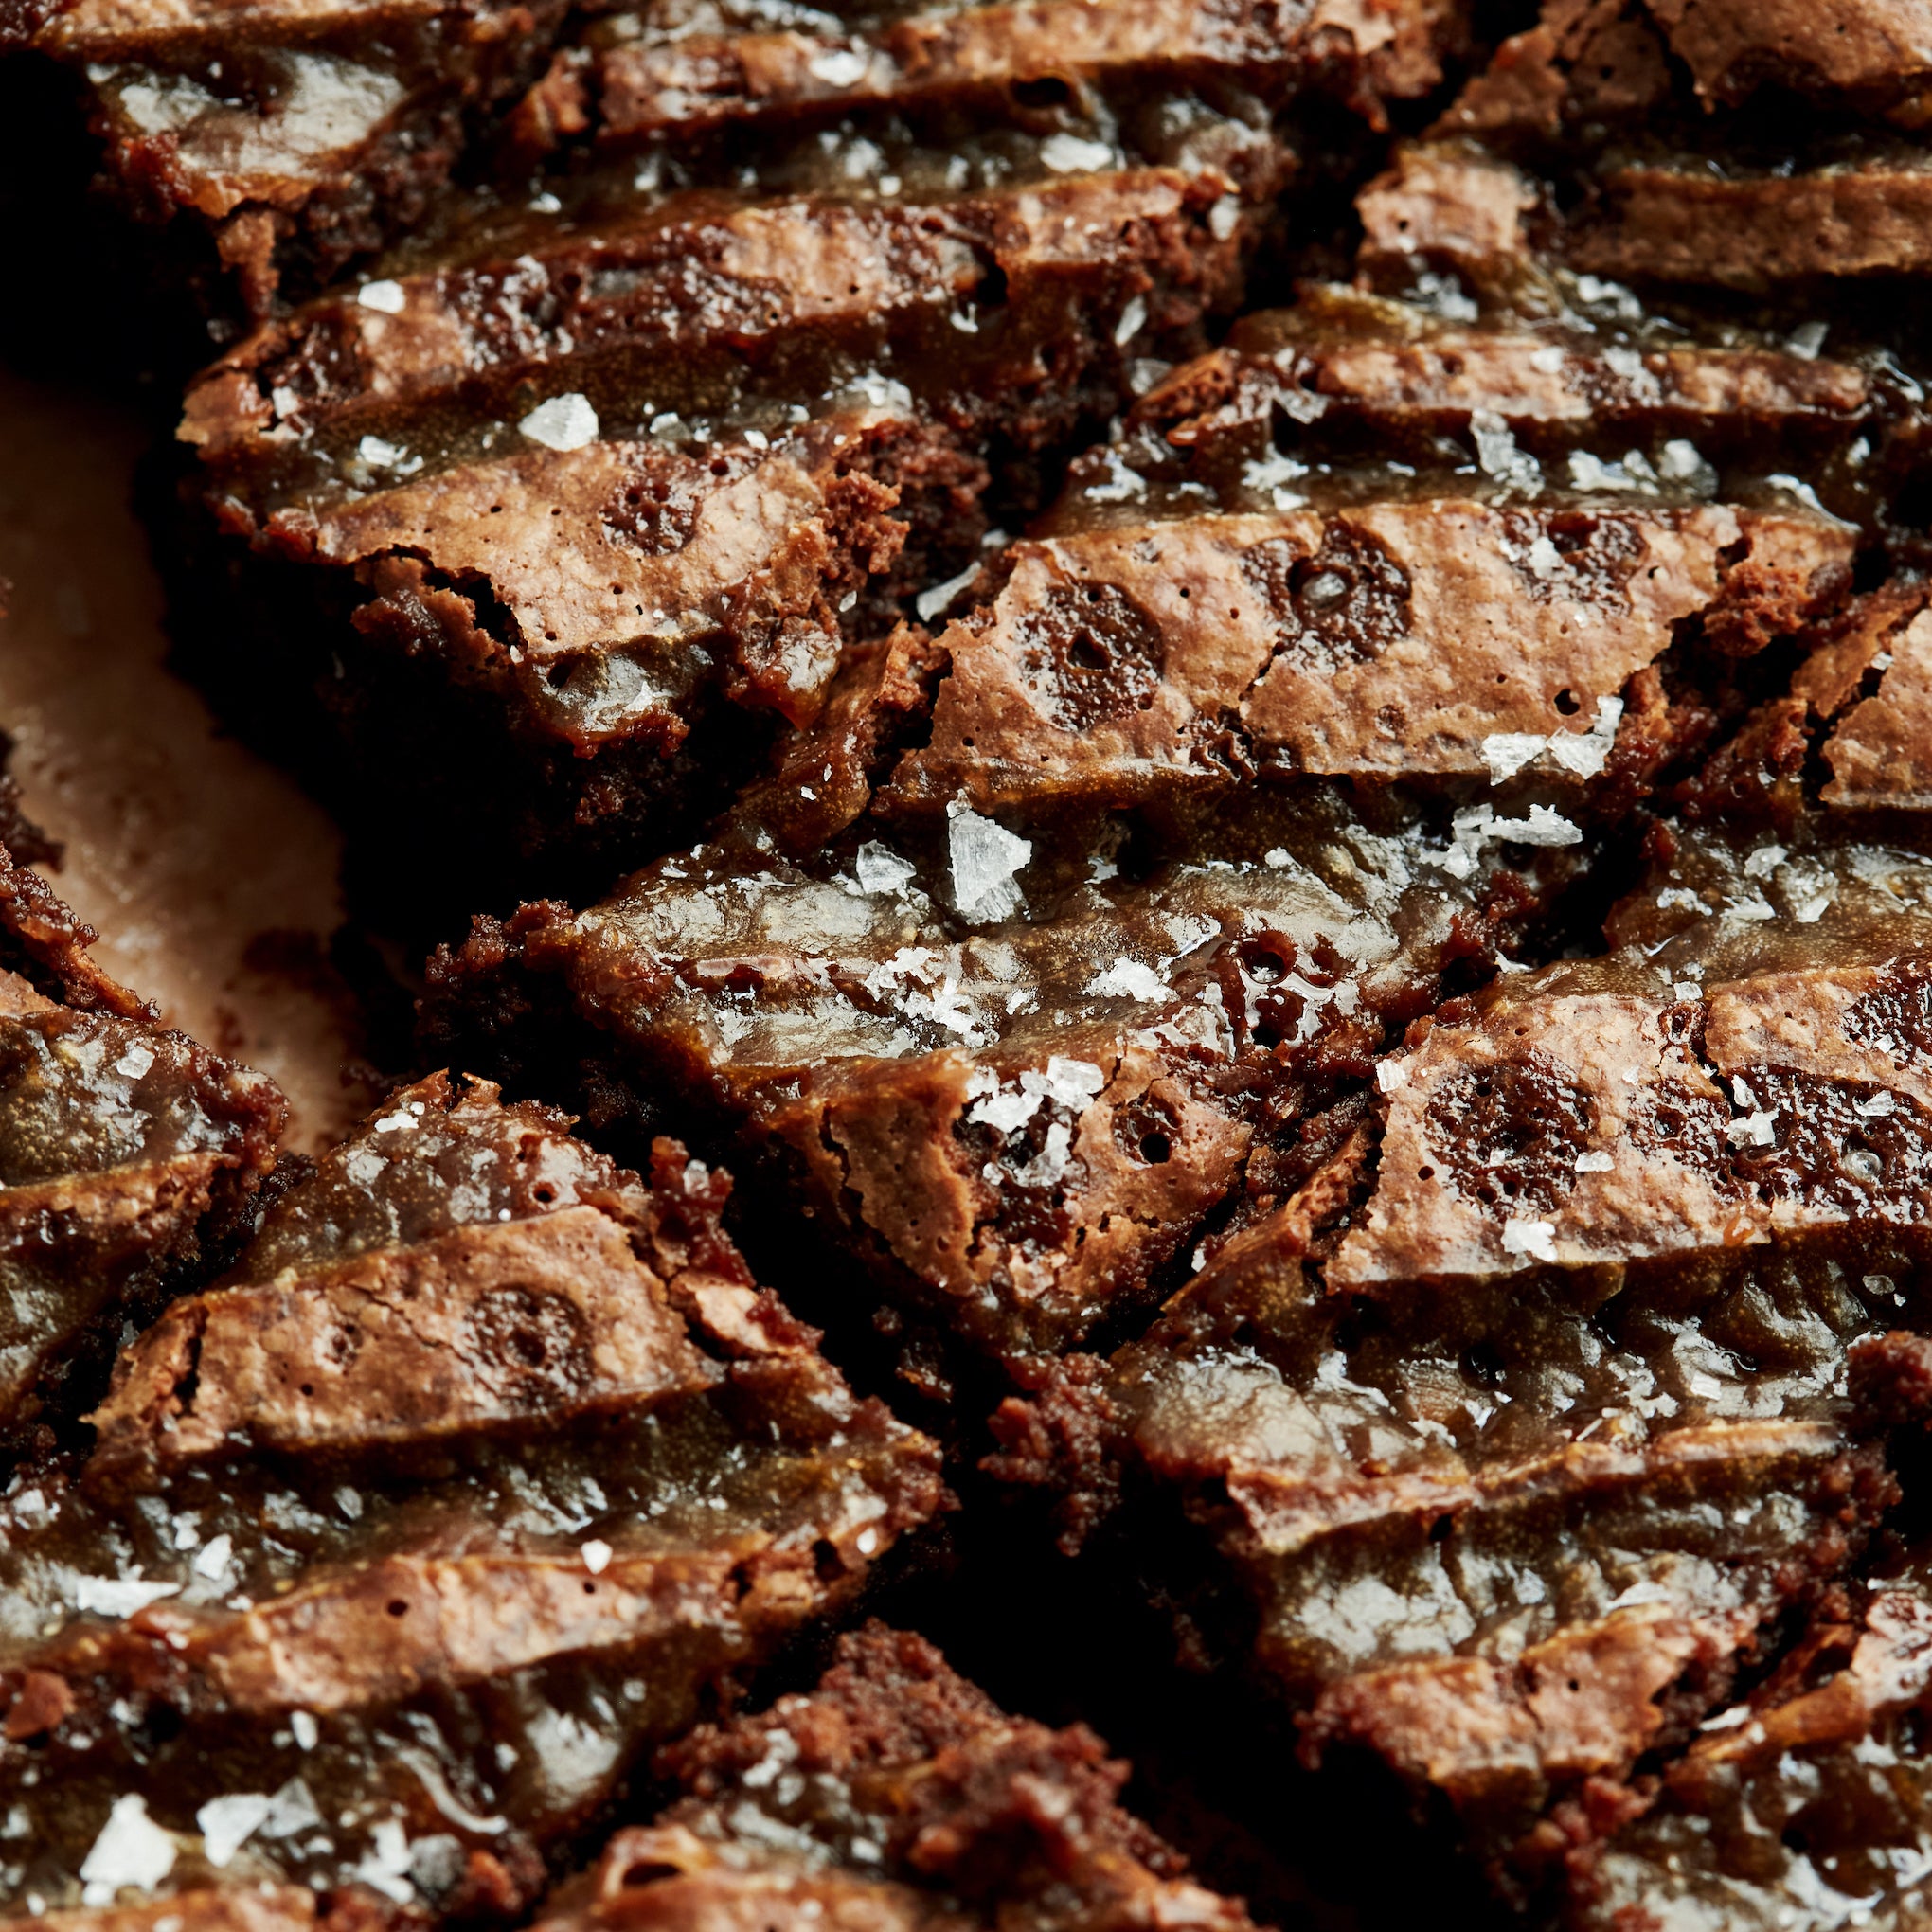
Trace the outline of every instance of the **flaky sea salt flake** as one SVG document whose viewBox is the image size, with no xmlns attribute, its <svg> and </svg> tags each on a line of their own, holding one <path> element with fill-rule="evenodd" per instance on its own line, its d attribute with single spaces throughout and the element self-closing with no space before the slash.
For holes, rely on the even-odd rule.
<svg viewBox="0 0 1932 1932">
<path fill-rule="evenodd" d="M 866 77 L 869 63 L 863 55 L 853 50 L 833 48 L 816 55 L 808 64 L 808 70 L 814 78 L 831 87 L 847 88 L 854 86 Z"/>
<path fill-rule="evenodd" d="M 128 1578 L 76 1577 L 74 1597 L 79 1610 L 121 1619 L 133 1616 L 156 1601 L 179 1593 L 179 1583 L 144 1581 L 137 1569 Z"/>
<path fill-rule="evenodd" d="M 148 1816 L 146 1799 L 135 1793 L 118 1797 L 80 1868 L 84 1903 L 96 1906 L 109 1904 L 116 1892 L 124 1887 L 150 1890 L 161 1884 L 172 1870 L 177 1855 L 174 1839 Z"/>
<path fill-rule="evenodd" d="M 949 808 L 949 855 L 956 906 L 961 917 L 976 922 L 989 922 L 1009 918 L 1018 911 L 1025 901 L 1013 876 L 1032 859 L 1033 844 L 1014 835 L 957 799 Z"/>
<path fill-rule="evenodd" d="M 1172 990 L 1158 975 L 1143 963 L 1122 957 L 1109 968 L 1094 976 L 1083 990 L 1089 996 L 1155 1000 L 1172 997 Z"/>
<path fill-rule="evenodd" d="M 947 610 L 961 592 L 971 584 L 977 575 L 979 566 L 975 563 L 954 577 L 933 585 L 919 594 L 915 599 L 915 609 L 921 622 L 929 623 Z"/>
<path fill-rule="evenodd" d="M 1108 168 L 1114 159 L 1113 150 L 1104 142 L 1089 140 L 1064 132 L 1053 134 L 1042 144 L 1039 153 L 1041 162 L 1050 170 L 1057 173 L 1095 172 Z"/>
<path fill-rule="evenodd" d="M 554 451 L 568 452 L 587 446 L 598 439 L 599 425 L 598 414 L 586 396 L 577 391 L 551 398 L 522 418 L 518 427 L 525 438 Z"/>
<path fill-rule="evenodd" d="M 1507 1222 L 1502 1231 L 1502 1245 L 1506 1253 L 1551 1262 L 1557 1259 L 1554 1242 L 1555 1229 L 1553 1222 L 1538 1219 L 1519 1219 Z"/>
<path fill-rule="evenodd" d="M 205 1858 L 217 1869 L 225 1869 L 242 1846 L 268 1818 L 273 1801 L 266 1794 L 242 1793 L 218 1797 L 203 1804 L 196 1813 L 196 1825 L 202 1834 Z"/>
<path fill-rule="evenodd" d="M 1514 776 L 1542 753 L 1550 742 L 1543 735 L 1527 733 L 1491 733 L 1483 739 L 1480 749 L 1493 784 L 1501 782 Z"/>
</svg>

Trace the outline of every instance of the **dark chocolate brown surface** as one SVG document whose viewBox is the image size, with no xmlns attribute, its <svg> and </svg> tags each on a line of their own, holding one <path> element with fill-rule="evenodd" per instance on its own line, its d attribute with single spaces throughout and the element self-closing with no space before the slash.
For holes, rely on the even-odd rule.
<svg viewBox="0 0 1932 1932">
<path fill-rule="evenodd" d="M 104 263 L 156 301 L 185 278 L 210 306 L 214 361 L 153 387 L 173 438 L 146 485 L 183 670 L 343 820 L 358 944 L 420 1003 L 416 1048 L 352 1076 L 386 1099 L 348 1140 L 274 1169 L 272 1103 L 102 976 L 35 875 L 0 880 L 14 1074 L 0 1152 L 41 1272 L 16 1295 L 14 1471 L 0 1501 L 0 1909 L 99 1932 L 440 1924 L 1351 1932 L 1463 1919 L 1595 1932 L 1917 1924 L 1932 1855 L 1921 1744 L 1932 1377 L 1932 647 L 1925 152 L 1932 19 L 1918 0 L 1371 0 L 648 5 L 100 14 L 77 5 L 5 13 L 11 76 L 58 76 L 95 125 L 103 184 L 152 245 Z M 50 1247 L 50 1187 L 106 1261 Z"/>
</svg>

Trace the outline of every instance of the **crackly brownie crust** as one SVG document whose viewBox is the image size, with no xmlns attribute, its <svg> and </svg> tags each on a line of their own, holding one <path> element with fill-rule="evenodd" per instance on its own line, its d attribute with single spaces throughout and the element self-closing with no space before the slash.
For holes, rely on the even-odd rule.
<svg viewBox="0 0 1932 1932">
<path fill-rule="evenodd" d="M 1857 1590 L 1829 1606 L 1768 1681 L 1750 1697 L 1717 1712 L 1633 1816 L 1605 1821 L 1572 1852 L 1565 1923 L 1582 1927 L 1626 1923 L 1630 1911 L 1673 1910 L 1683 1923 L 1773 1923 L 1785 1898 L 1809 1886 L 1822 1895 L 1863 1898 L 1872 1925 L 1904 1925 L 1922 1908 L 1926 1815 L 1921 1714 L 1924 1703 L 1925 1553 L 1922 1543 L 1883 1564 Z M 1863 1365 L 1883 1376 L 1884 1345 L 1868 1351 Z"/>
</svg>

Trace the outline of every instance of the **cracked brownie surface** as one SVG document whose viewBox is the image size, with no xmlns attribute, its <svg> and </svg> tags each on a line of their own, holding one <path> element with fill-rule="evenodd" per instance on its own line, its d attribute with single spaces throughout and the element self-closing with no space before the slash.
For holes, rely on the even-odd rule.
<svg viewBox="0 0 1932 1932">
<path fill-rule="evenodd" d="M 0 1910 L 97 1931 L 445 1924 L 1085 1928 L 1412 1924 L 1480 1891 L 1498 1923 L 1629 1932 L 1917 1923 L 1928 1865 L 1923 1736 L 1932 1164 L 1932 702 L 1923 156 L 1932 21 L 1914 0 L 1618 0 L 688 5 L 98 11 L 0 13 L 14 74 L 66 74 L 108 189 L 202 293 L 213 360 L 165 393 L 172 447 L 150 483 L 179 656 L 231 726 L 302 773 L 346 825 L 350 896 L 420 993 L 415 1060 L 355 1136 L 313 1163 L 275 1160 L 276 1103 L 95 974 L 10 794 L 0 882 L 1 1179 L 28 1228 L 0 1370 L 13 1466 L 0 1510 Z M 106 1260 L 60 1247 L 49 1188 Z"/>
</svg>

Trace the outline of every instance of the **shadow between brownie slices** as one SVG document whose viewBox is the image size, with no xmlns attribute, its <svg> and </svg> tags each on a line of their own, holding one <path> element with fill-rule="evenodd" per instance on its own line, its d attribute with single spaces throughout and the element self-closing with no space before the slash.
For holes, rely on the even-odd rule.
<svg viewBox="0 0 1932 1932">
<path fill-rule="evenodd" d="M 1442 1011 L 1378 1071 L 1383 1107 L 1298 1197 L 1224 1250 L 1145 1334 L 1103 1363 L 1070 1357 L 996 1417 L 996 1475 L 1058 1497 L 1064 1534 L 1149 1575 L 1215 1657 L 1244 1664 L 1299 1723 L 1311 1763 L 1365 1753 L 1386 1762 L 1425 1809 L 1443 1810 L 1507 1894 L 1589 1893 L 1599 1843 L 1652 1801 L 1651 1767 L 1673 1762 L 1711 1713 L 1777 1661 L 1800 1619 L 1847 1582 L 1896 1489 L 1887 1465 L 1923 1422 L 1923 1378 L 1892 1371 L 1885 1404 L 1864 1392 L 1877 1364 L 1922 1348 L 1926 1150 L 1932 1143 L 1920 1046 L 1930 874 L 1914 854 L 1820 842 L 1800 853 L 1745 839 L 1726 862 L 1747 893 L 1689 912 L 1720 873 L 1680 850 L 1612 921 L 1616 953 L 1502 982 Z"/>
<path fill-rule="evenodd" d="M 754 1281 L 717 1220 L 730 1184 L 660 1140 L 646 1182 L 570 1138 L 564 1118 L 436 1076 L 404 1090 L 281 1195 L 235 1268 L 123 1348 L 85 1464 L 6 1499 L 0 1550 L 8 1580 L 0 1787 L 26 1830 L 2 1872 L 8 1900 L 107 1905 L 121 1887 L 299 1886 L 318 1913 L 514 1919 L 628 1777 L 638 1752 L 710 1711 L 805 1623 L 849 1602 L 877 1564 L 943 1503 L 934 1445 L 850 1394 L 804 1328 Z"/>
</svg>

